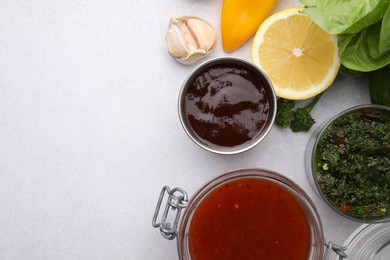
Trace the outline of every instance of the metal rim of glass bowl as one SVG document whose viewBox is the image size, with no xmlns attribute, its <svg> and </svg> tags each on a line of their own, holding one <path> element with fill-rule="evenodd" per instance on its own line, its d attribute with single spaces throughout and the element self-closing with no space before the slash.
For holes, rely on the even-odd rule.
<svg viewBox="0 0 390 260">
<path fill-rule="evenodd" d="M 305 160 L 305 168 L 306 174 L 310 182 L 314 189 L 330 208 L 338 214 L 346 218 L 356 222 L 365 223 L 381 223 L 390 221 L 390 217 L 379 219 L 367 220 L 354 218 L 341 212 L 333 205 L 329 202 L 323 194 L 320 188 L 316 178 L 316 174 L 314 162 L 315 162 L 315 158 L 316 148 L 318 144 L 320 138 L 327 127 L 332 124 L 335 120 L 344 115 L 352 112 L 357 111 L 364 109 L 377 109 L 384 110 L 390 112 L 390 108 L 385 106 L 374 104 L 364 104 L 349 108 L 333 116 L 318 127 L 314 132 L 309 141 L 306 149 Z"/>
<path fill-rule="evenodd" d="M 276 96 L 272 83 L 266 74 L 258 66 L 240 58 L 230 57 L 219 57 L 204 62 L 197 66 L 187 77 L 184 81 L 180 90 L 178 101 L 178 112 L 181 125 L 186 133 L 193 142 L 202 148 L 210 152 L 218 154 L 237 154 L 249 150 L 258 144 L 267 136 L 273 125 L 275 120 L 277 107 Z M 200 141 L 191 130 L 191 126 L 186 123 L 183 106 L 183 102 L 188 83 L 194 76 L 199 71 L 208 66 L 211 66 L 220 63 L 237 64 L 245 66 L 252 69 L 261 75 L 262 79 L 268 84 L 265 87 L 269 99 L 270 107 L 270 113 L 263 130 L 261 132 L 256 138 L 249 142 L 235 147 L 228 147 L 218 146 L 212 147 Z"/>
</svg>

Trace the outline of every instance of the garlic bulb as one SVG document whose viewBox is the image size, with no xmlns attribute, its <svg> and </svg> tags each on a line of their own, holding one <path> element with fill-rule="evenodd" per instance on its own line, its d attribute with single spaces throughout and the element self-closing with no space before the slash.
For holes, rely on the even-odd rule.
<svg viewBox="0 0 390 260">
<path fill-rule="evenodd" d="M 169 54 L 180 62 L 187 65 L 192 64 L 213 50 L 216 44 L 216 33 L 214 29 L 209 23 L 202 19 L 194 16 L 175 16 L 170 18 L 168 29 L 166 35 L 166 44 Z"/>
</svg>

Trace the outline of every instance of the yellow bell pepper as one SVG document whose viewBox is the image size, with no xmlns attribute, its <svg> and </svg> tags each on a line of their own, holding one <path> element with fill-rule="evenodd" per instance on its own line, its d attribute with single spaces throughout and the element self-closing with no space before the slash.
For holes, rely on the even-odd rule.
<svg viewBox="0 0 390 260">
<path fill-rule="evenodd" d="M 275 6 L 278 0 L 224 0 L 222 8 L 221 21 L 221 28 L 223 49 L 227 52 L 232 52 L 238 48 L 247 41 L 250 37 L 254 35 L 262 22 L 268 17 Z"/>
</svg>

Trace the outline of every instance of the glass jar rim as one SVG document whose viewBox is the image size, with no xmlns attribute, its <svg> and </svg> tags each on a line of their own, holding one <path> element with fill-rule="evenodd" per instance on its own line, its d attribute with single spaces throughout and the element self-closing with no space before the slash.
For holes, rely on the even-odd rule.
<svg viewBox="0 0 390 260">
<path fill-rule="evenodd" d="M 390 249 L 390 225 L 386 223 L 379 223 L 375 224 L 363 224 L 356 229 L 347 239 L 342 247 L 346 248 L 345 252 L 348 257 L 354 259 L 373 259 L 376 257 L 388 256 Z M 337 255 L 336 260 L 340 260 L 345 259 L 342 257 Z"/>
<path fill-rule="evenodd" d="M 246 178 L 257 178 L 267 180 L 276 183 L 290 192 L 304 209 L 310 228 L 310 242 L 311 246 L 309 254 L 309 259 L 322 259 L 324 252 L 324 235 L 321 220 L 314 204 L 304 190 L 288 178 L 276 172 L 264 169 L 256 168 L 248 169 L 248 167 L 227 172 L 209 181 L 192 196 L 182 217 L 177 238 L 179 258 L 183 260 L 190 260 L 191 258 L 188 248 L 188 238 L 185 233 L 188 231 L 194 211 L 194 210 L 211 191 L 225 183 L 231 181 Z"/>
</svg>

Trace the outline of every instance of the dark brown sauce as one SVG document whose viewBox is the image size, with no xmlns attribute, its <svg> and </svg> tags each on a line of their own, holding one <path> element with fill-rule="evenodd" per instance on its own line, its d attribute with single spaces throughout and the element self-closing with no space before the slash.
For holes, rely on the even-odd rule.
<svg viewBox="0 0 390 260">
<path fill-rule="evenodd" d="M 207 143 L 215 144 L 221 146 L 230 147 L 243 144 L 252 140 L 258 136 L 263 130 L 269 115 L 269 101 L 262 82 L 258 78 L 255 73 L 247 69 L 232 66 L 226 67 L 222 67 L 218 66 L 204 70 L 199 74 L 188 88 L 185 96 L 184 105 L 184 112 L 186 117 L 194 132 Z"/>
</svg>

